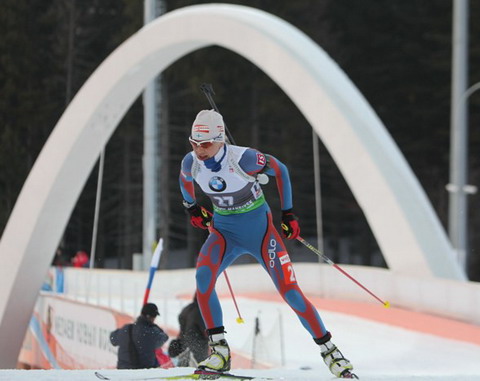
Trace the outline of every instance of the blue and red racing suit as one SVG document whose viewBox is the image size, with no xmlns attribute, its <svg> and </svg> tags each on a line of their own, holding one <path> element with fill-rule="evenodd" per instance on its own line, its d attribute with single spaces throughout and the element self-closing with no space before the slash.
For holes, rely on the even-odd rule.
<svg viewBox="0 0 480 381">
<path fill-rule="evenodd" d="M 282 210 L 292 209 L 291 185 L 287 167 L 273 156 L 265 155 L 254 149 L 225 144 L 214 157 L 206 163 L 197 159 L 193 152 L 188 153 L 182 161 L 180 177 L 180 188 L 185 201 L 190 204 L 195 204 L 194 180 L 211 200 L 214 212 L 209 236 L 202 246 L 197 261 L 196 277 L 199 306 L 207 329 L 223 326 L 223 317 L 221 307 L 215 289 L 216 279 L 230 264 L 243 254 L 250 254 L 261 264 L 270 276 L 280 294 L 298 316 L 302 324 L 314 338 L 325 337 L 327 331 L 316 309 L 304 295 L 298 285 L 291 261 L 281 237 L 272 222 L 272 215 L 256 176 L 261 172 L 275 177 L 281 201 Z"/>
</svg>

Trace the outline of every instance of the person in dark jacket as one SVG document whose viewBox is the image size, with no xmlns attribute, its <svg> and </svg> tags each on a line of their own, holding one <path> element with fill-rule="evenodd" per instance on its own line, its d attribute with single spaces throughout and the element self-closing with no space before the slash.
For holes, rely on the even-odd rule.
<svg viewBox="0 0 480 381">
<path fill-rule="evenodd" d="M 131 369 L 154 368 L 159 367 L 159 363 L 155 354 L 155 350 L 163 345 L 168 339 L 168 335 L 157 325 L 153 323 L 159 314 L 157 306 L 152 303 L 146 303 L 142 309 L 141 314 L 133 324 L 127 324 L 111 333 L 110 337 L 110 341 L 113 346 L 119 346 L 118 353 L 117 369 Z"/>
<path fill-rule="evenodd" d="M 192 366 L 196 367 L 198 363 L 204 360 L 208 357 L 208 338 L 206 334 L 205 326 L 195 294 L 193 301 L 182 309 L 178 318 L 180 327 L 180 331 L 177 339 L 172 340 L 168 350 L 170 357 L 177 357 L 177 366 Z"/>
</svg>

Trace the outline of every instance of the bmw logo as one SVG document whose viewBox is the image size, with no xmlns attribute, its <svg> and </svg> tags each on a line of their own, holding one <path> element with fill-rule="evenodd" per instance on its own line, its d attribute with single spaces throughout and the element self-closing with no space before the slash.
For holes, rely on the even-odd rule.
<svg viewBox="0 0 480 381">
<path fill-rule="evenodd" d="M 209 182 L 209 188 L 214 191 L 217 192 L 221 192 L 225 190 L 226 188 L 226 183 L 224 179 L 218 176 L 215 176 L 211 178 Z"/>
</svg>

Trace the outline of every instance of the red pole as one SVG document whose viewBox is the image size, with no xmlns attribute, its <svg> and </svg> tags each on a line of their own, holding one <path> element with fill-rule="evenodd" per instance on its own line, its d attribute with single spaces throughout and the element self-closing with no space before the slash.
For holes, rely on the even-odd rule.
<svg viewBox="0 0 480 381">
<path fill-rule="evenodd" d="M 226 271 L 224 271 L 224 275 L 229 289 L 235 306 L 238 316 L 236 320 L 238 324 L 244 323 L 244 321 L 242 317 L 241 316 L 232 288 Z"/>
<path fill-rule="evenodd" d="M 391 304 L 387 301 L 384 301 L 378 297 L 369 290 L 358 281 L 350 275 L 348 273 L 322 253 L 316 248 L 303 239 L 302 237 L 298 236 L 297 239 L 299 241 L 316 254 L 320 257 L 327 263 L 331 265 L 342 273 L 368 293 L 378 301 L 383 304 L 385 308 L 389 308 Z"/>
</svg>

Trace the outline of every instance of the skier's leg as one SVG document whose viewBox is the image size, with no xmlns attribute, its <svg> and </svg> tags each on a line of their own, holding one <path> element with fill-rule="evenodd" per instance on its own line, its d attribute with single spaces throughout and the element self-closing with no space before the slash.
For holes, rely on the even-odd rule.
<svg viewBox="0 0 480 381">
<path fill-rule="evenodd" d="M 331 341 L 331 334 L 326 329 L 316 309 L 310 301 L 306 298 L 298 285 L 293 267 L 284 244 L 279 234 L 273 225 L 270 211 L 267 215 L 268 225 L 262 244 L 261 254 L 262 258 L 261 262 L 269 274 L 280 294 L 289 305 L 299 318 L 304 327 L 309 331 L 317 345 L 320 346 L 321 354 L 324 361 L 334 375 L 341 378 L 354 378 L 351 372 L 353 368 L 351 364 Z"/>
<path fill-rule="evenodd" d="M 230 350 L 224 336 L 223 317 L 221 307 L 215 289 L 216 280 L 225 267 L 229 265 L 224 260 L 226 249 L 226 241 L 222 234 L 211 226 L 209 236 L 202 247 L 198 257 L 196 274 L 197 288 L 197 297 L 200 310 L 205 324 L 211 350 L 211 354 L 203 361 L 198 364 L 198 368 L 223 372 L 230 370 Z"/>
<path fill-rule="evenodd" d="M 210 228 L 210 234 L 202 247 L 198 256 L 196 270 L 197 297 L 200 310 L 207 329 L 223 326 L 223 317 L 221 307 L 215 290 L 215 286 L 221 264 L 225 254 L 226 242 L 223 236 L 215 228 Z"/>
<path fill-rule="evenodd" d="M 309 332 L 313 338 L 320 338 L 329 334 L 313 304 L 306 298 L 298 285 L 293 267 L 284 244 L 279 234 L 273 225 L 272 220 L 272 215 L 268 211 L 267 218 L 267 226 L 266 233 L 263 239 L 261 251 L 261 262 L 269 274 L 280 294 L 298 316 L 302 324 Z"/>
</svg>

